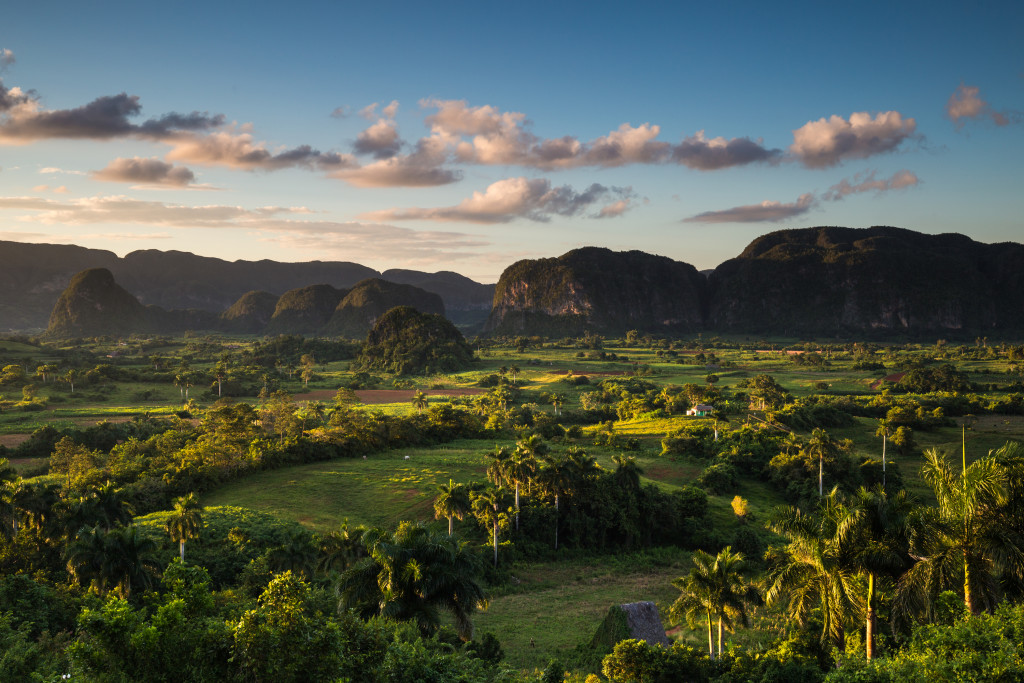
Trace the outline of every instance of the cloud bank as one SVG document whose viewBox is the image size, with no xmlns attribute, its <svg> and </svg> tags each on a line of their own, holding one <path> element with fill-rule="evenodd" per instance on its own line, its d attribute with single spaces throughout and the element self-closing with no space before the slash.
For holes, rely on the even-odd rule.
<svg viewBox="0 0 1024 683">
<path fill-rule="evenodd" d="M 361 217 L 376 220 L 416 220 L 455 221 L 485 224 L 506 223 L 519 218 L 545 223 L 555 216 L 569 217 L 583 214 L 602 201 L 613 200 L 591 217 L 611 218 L 623 214 L 629 207 L 629 199 L 633 192 L 627 188 L 610 188 L 594 183 L 581 193 L 568 186 L 552 187 L 549 180 L 518 177 L 494 182 L 482 192 L 478 191 L 455 206 L 435 208 L 390 209 L 366 214 Z"/>
</svg>

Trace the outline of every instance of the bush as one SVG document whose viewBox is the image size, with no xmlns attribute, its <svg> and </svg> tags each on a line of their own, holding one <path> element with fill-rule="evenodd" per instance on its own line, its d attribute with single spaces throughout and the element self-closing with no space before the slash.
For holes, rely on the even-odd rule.
<svg viewBox="0 0 1024 683">
<path fill-rule="evenodd" d="M 735 467 L 726 463 L 715 463 L 705 468 L 697 479 L 697 483 L 711 493 L 715 495 L 723 495 L 734 490 L 738 484 L 738 475 Z"/>
</svg>

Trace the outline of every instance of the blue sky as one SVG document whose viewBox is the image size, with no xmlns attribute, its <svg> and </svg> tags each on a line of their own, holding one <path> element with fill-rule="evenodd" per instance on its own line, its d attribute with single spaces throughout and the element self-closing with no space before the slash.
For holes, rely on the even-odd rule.
<svg viewBox="0 0 1024 683">
<path fill-rule="evenodd" d="M 895 225 L 925 232 L 961 232 L 983 242 L 1022 241 L 1024 128 L 1024 6 L 1020 3 L 864 3 L 831 7 L 823 3 L 674 3 L 381 3 L 79 3 L 5 7 L 0 44 L 0 239 L 77 244 L 125 253 L 137 249 L 176 249 L 229 259 L 348 260 L 383 269 L 453 270 L 490 282 L 515 259 L 557 255 L 583 244 L 650 251 L 708 268 L 739 253 L 753 237 L 773 230 L 821 225 Z"/>
</svg>

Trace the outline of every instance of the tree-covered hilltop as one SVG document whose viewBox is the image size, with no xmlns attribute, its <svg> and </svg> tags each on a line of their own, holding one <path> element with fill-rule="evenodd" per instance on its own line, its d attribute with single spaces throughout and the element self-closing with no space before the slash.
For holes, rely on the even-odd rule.
<svg viewBox="0 0 1024 683">
<path fill-rule="evenodd" d="M 338 289 L 326 284 L 318 284 L 287 291 L 278 299 L 276 307 L 266 329 L 273 334 L 293 333 L 304 334 L 315 333 L 324 327 L 340 302 L 349 291 L 345 289 Z"/>
<path fill-rule="evenodd" d="M 324 327 L 325 333 L 353 339 L 364 339 L 376 321 L 388 311 L 397 306 L 410 306 L 421 312 L 445 316 L 444 302 L 440 296 L 412 285 L 390 282 L 377 278 L 371 278 L 357 283 L 338 304 L 333 314 Z"/>
<path fill-rule="evenodd" d="M 602 248 L 588 247 L 571 251 L 559 257 L 519 261 L 505 270 L 496 288 L 493 308 L 485 330 L 494 334 L 513 334 L 580 335 L 586 330 L 609 334 L 621 334 L 631 329 L 654 333 L 676 333 L 701 329 L 704 316 L 705 278 L 691 265 L 637 251 L 615 252 Z"/>
<path fill-rule="evenodd" d="M 275 311 L 279 297 L 264 291 L 254 290 L 245 294 L 221 314 L 220 318 L 225 330 L 240 333 L 258 333 L 265 329 L 270 321 Z"/>
<path fill-rule="evenodd" d="M 473 358 L 473 351 L 461 333 L 445 318 L 437 314 L 421 313 L 409 306 L 400 306 L 391 309 L 376 321 L 356 362 L 359 367 L 365 370 L 379 370 L 399 375 L 422 374 L 459 371 L 469 368 Z"/>
</svg>

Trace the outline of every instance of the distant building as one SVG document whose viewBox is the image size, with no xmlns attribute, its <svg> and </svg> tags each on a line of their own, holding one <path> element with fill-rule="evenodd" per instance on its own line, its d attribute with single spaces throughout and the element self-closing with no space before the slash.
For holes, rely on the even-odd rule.
<svg viewBox="0 0 1024 683">
<path fill-rule="evenodd" d="M 686 411 L 686 415 L 691 416 L 707 417 L 713 415 L 715 409 L 713 406 L 705 404 L 699 404 L 693 407 L 692 407 Z"/>
</svg>

